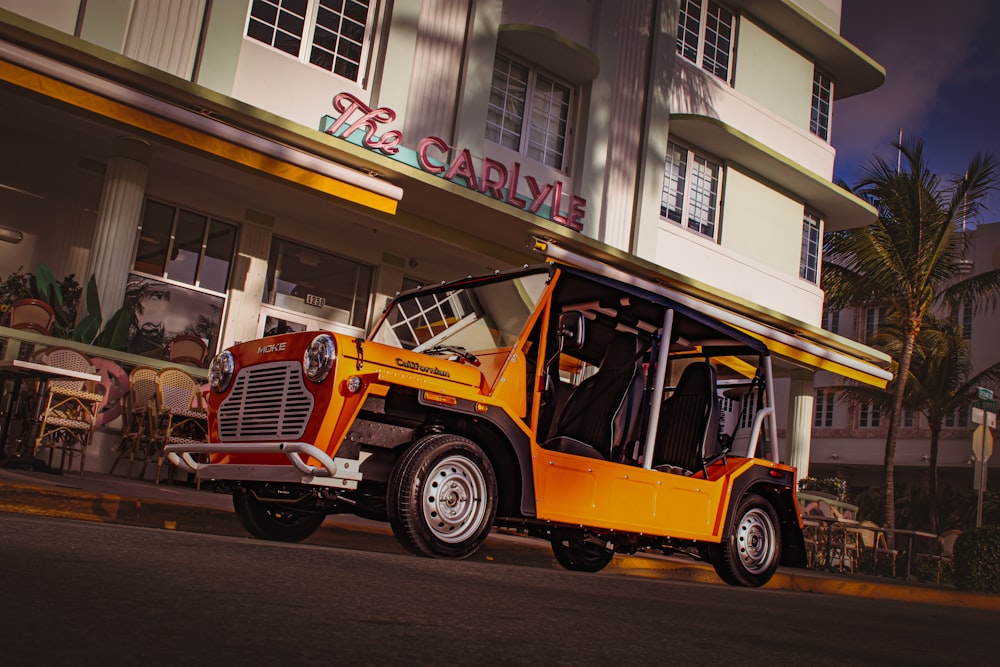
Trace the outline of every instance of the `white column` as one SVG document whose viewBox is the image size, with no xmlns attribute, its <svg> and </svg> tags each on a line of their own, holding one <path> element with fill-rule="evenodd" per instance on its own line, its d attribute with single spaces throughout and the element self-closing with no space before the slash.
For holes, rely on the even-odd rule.
<svg viewBox="0 0 1000 667">
<path fill-rule="evenodd" d="M 221 350 L 238 342 L 256 338 L 267 273 L 267 265 L 272 237 L 272 229 L 254 224 L 243 224 L 240 230 L 237 250 L 233 268 L 228 300 L 228 312 L 222 335 Z"/>
<path fill-rule="evenodd" d="M 86 276 L 95 275 L 103 319 L 106 324 L 111 315 L 122 306 L 144 199 L 150 152 L 150 145 L 141 139 L 130 137 L 115 138 L 113 154 L 107 164 L 104 184 Z"/>
<path fill-rule="evenodd" d="M 814 376 L 813 372 L 801 370 L 792 372 L 789 394 L 788 422 L 786 432 L 787 462 L 798 469 L 798 478 L 808 477 L 811 445 L 811 435 L 814 405 Z"/>
<path fill-rule="evenodd" d="M 197 51 L 199 34 L 205 13 L 205 0 L 158 0 L 154 2 L 134 2 L 123 54 L 181 78 L 190 79 Z"/>
</svg>

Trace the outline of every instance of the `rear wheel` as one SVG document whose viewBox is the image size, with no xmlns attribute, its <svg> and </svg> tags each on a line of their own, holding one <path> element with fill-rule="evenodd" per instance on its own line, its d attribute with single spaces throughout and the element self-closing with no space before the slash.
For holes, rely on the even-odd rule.
<svg viewBox="0 0 1000 667">
<path fill-rule="evenodd" d="M 285 542 L 299 542 L 311 536 L 322 524 L 326 516 L 321 513 L 314 513 L 291 509 L 281 503 L 270 503 L 260 500 L 249 491 L 241 490 L 233 494 L 234 509 L 244 528 L 253 536 L 261 539 Z"/>
<path fill-rule="evenodd" d="M 711 559 L 717 574 L 728 584 L 755 587 L 764 586 L 771 578 L 779 565 L 781 553 L 780 528 L 777 516 L 771 504 L 761 496 L 749 493 L 739 502 L 728 538 L 718 545 L 710 544 Z"/>
<path fill-rule="evenodd" d="M 390 524 L 396 537 L 406 549 L 418 555 L 439 558 L 459 559 L 468 557 L 477 551 L 486 539 L 495 516 L 497 504 L 497 482 L 491 462 L 480 447 L 466 438 L 450 434 L 435 434 L 418 440 L 403 456 L 394 469 L 389 482 L 387 505 Z"/>
<path fill-rule="evenodd" d="M 561 566 L 571 571 L 590 572 L 597 572 L 605 568 L 611 561 L 614 555 L 614 551 L 607 548 L 605 544 L 594 538 L 589 537 L 583 530 L 560 529 L 553 532 L 551 542 L 554 556 Z"/>
</svg>

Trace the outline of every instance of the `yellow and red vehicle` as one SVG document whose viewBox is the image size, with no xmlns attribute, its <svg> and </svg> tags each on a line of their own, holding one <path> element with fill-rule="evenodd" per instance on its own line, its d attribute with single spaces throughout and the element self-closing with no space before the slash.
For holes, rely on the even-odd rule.
<svg viewBox="0 0 1000 667">
<path fill-rule="evenodd" d="M 557 561 L 572 570 L 599 571 L 618 553 L 649 549 L 683 553 L 710 561 L 725 582 L 756 587 L 768 581 L 780 563 L 804 566 L 805 552 L 795 494 L 796 469 L 778 462 L 770 356 L 764 343 L 650 282 L 555 261 L 407 292 L 394 299 L 367 339 L 322 332 L 290 333 L 239 344 L 217 355 L 210 369 L 209 442 L 167 447 L 171 461 L 232 491 L 236 511 L 248 532 L 263 539 L 298 541 L 312 535 L 329 513 L 350 513 L 387 520 L 401 543 L 416 555 L 463 559 L 479 549 L 493 525 L 513 528 L 550 541 Z"/>
</svg>

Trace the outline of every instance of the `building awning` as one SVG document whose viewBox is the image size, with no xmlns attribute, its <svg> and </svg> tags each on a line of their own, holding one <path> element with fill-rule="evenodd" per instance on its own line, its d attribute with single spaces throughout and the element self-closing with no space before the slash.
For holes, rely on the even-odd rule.
<svg viewBox="0 0 1000 667">
<path fill-rule="evenodd" d="M 670 118 L 670 133 L 710 153 L 726 157 L 727 162 L 740 169 L 756 175 L 802 201 L 823 218 L 826 232 L 865 226 L 875 221 L 878 213 L 872 206 L 849 191 L 823 178 L 720 120 L 704 116 L 688 114 L 672 114 Z"/>
<path fill-rule="evenodd" d="M 0 41 L 0 81 L 132 128 L 137 132 L 165 139 L 334 197 L 349 203 L 393 215 L 403 194 L 400 187 L 356 170 L 217 119 L 207 113 L 175 104 L 139 90 L 69 65 L 9 42 Z"/>
<path fill-rule="evenodd" d="M 535 248 L 552 259 L 593 271 L 666 297 L 743 331 L 762 342 L 777 359 L 787 361 L 790 365 L 826 371 L 864 384 L 884 388 L 892 378 L 891 359 L 885 354 L 856 342 L 732 296 L 631 255 L 626 255 L 609 246 L 581 237 L 578 242 L 540 240 Z"/>
</svg>

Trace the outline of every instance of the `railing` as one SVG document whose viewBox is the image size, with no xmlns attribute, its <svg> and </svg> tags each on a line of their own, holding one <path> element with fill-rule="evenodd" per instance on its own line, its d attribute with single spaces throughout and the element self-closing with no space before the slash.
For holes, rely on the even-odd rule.
<svg viewBox="0 0 1000 667">
<path fill-rule="evenodd" d="M 7 339 L 7 344 L 4 358 L 9 359 L 17 358 L 20 346 L 24 343 L 32 344 L 38 349 L 45 347 L 68 347 L 79 351 L 91 358 L 101 358 L 113 361 L 123 368 L 133 368 L 139 366 L 145 366 L 158 369 L 167 368 L 181 368 L 201 382 L 207 381 L 207 370 L 188 365 L 182 365 L 159 358 L 124 352 L 78 342 L 68 339 L 54 337 L 23 330 L 0 326 L 0 340 Z"/>
</svg>

